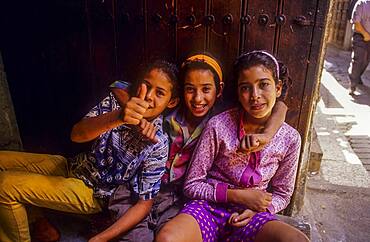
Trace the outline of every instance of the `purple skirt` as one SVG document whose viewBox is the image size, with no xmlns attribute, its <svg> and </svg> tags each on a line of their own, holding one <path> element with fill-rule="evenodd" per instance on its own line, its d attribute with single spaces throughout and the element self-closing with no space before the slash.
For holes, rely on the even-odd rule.
<svg viewBox="0 0 370 242">
<path fill-rule="evenodd" d="M 226 204 L 220 204 L 209 202 L 202 200 L 194 200 L 187 202 L 181 212 L 182 213 L 188 214 L 194 217 L 198 223 L 202 234 L 203 241 L 207 242 L 222 241 L 254 241 L 255 237 L 264 224 L 270 221 L 277 220 L 276 216 L 268 212 L 260 212 L 254 215 L 247 225 L 243 227 L 234 227 L 228 223 L 229 217 L 235 212 L 240 212 L 242 208 Z"/>
</svg>

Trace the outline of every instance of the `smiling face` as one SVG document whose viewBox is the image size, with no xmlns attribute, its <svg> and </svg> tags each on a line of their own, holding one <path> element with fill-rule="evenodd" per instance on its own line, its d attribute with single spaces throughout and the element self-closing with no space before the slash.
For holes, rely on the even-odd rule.
<svg viewBox="0 0 370 242">
<path fill-rule="evenodd" d="M 276 101 L 276 98 L 280 96 L 282 88 L 281 81 L 276 85 L 271 71 L 262 65 L 257 65 L 241 71 L 239 75 L 238 84 L 238 95 L 239 101 L 250 118 L 253 118 L 261 122 L 265 122 L 271 114 L 272 109 Z"/>
<path fill-rule="evenodd" d="M 184 102 L 186 106 L 189 115 L 195 118 L 201 118 L 205 116 L 210 110 L 214 105 L 217 98 L 217 94 L 216 87 L 213 74 L 210 70 L 202 69 L 194 69 L 196 70 L 191 70 L 185 75 L 184 86 Z"/>
<path fill-rule="evenodd" d="M 171 108 L 177 105 L 178 99 L 171 99 L 172 95 L 172 85 L 170 80 L 166 73 L 165 73 L 159 69 L 153 69 L 144 76 L 144 80 L 141 82 L 147 86 L 147 92 L 145 97 L 145 101 L 148 101 L 149 107 L 144 114 L 143 117 L 150 121 L 151 120 L 157 117 L 167 108 Z"/>
</svg>

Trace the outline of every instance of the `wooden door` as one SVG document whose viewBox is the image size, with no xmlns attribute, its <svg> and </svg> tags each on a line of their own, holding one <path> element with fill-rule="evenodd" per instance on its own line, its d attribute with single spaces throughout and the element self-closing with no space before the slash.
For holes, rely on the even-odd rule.
<svg viewBox="0 0 370 242">
<path fill-rule="evenodd" d="M 88 18 L 87 26 L 89 31 L 89 43 L 91 68 L 93 76 L 93 79 L 89 82 L 92 89 L 92 93 L 105 89 L 107 84 L 108 83 L 114 80 L 117 75 L 117 64 L 118 60 L 117 53 L 117 38 L 116 40 L 117 32 L 116 27 L 117 23 L 116 18 L 116 2 L 112 0 L 101 1 L 89 0 L 86 3 L 87 14 Z M 102 98 L 102 93 L 100 92 L 93 95 L 97 98 Z"/>
<path fill-rule="evenodd" d="M 303 101 L 306 79 L 306 74 L 309 63 L 310 53 L 312 47 L 311 43 L 314 29 L 314 15 L 317 6 L 316 2 L 310 1 L 299 0 L 292 4 L 284 4 L 279 10 L 279 16 L 284 21 L 279 26 L 278 32 L 279 40 L 277 43 L 277 57 L 289 67 L 293 81 L 292 85 L 289 91 L 289 95 L 287 101 L 288 106 L 290 107 L 287 119 L 290 124 L 299 129 L 300 133 L 304 134 L 305 125 L 299 125 L 300 116 L 308 113 L 306 109 L 302 108 L 304 105 Z M 307 120 L 307 116 L 302 118 Z M 301 7 L 298 8 L 296 4 Z"/>
<path fill-rule="evenodd" d="M 214 16 L 215 22 L 214 24 L 210 25 L 209 32 L 209 43 L 207 43 L 207 48 L 208 52 L 214 55 L 220 62 L 223 68 L 224 79 L 226 80 L 225 85 L 231 86 L 229 82 L 232 78 L 232 72 L 231 68 L 236 56 L 239 54 L 239 47 L 240 29 L 241 25 L 240 23 L 242 2 L 237 0 L 215 0 L 210 2 L 209 11 L 209 16 Z"/>
<path fill-rule="evenodd" d="M 176 25 L 178 21 L 178 18 L 176 14 L 176 10 L 175 1 L 171 0 L 163 0 L 160 4 L 155 0 L 147 0 L 146 3 L 147 8 L 146 23 L 146 33 L 145 38 L 146 44 L 146 56 L 148 56 L 152 59 L 165 59 L 174 62 L 176 54 L 176 46 L 175 35 Z"/>
<path fill-rule="evenodd" d="M 139 67 L 154 58 L 162 58 L 179 63 L 192 53 L 207 52 L 221 60 L 227 84 L 232 81 L 231 72 L 233 60 L 242 52 L 258 49 L 270 51 L 287 64 L 294 81 L 287 100 L 289 110 L 287 121 L 300 132 L 303 142 L 303 151 L 308 149 L 308 134 L 311 124 L 314 91 L 317 86 L 318 66 L 322 43 L 325 19 L 329 2 L 322 0 L 297 1 L 279 0 L 166 0 L 162 1 L 148 0 L 133 1 L 125 0 L 57 0 L 45 3 L 26 3 L 30 11 L 17 10 L 16 4 L 7 1 L 1 15 L 1 25 L 5 32 L 5 37 L 0 39 L 5 67 L 25 150 L 47 152 L 70 153 L 72 145 L 68 140 L 71 126 L 107 93 L 107 85 L 117 78 L 131 80 L 138 77 Z M 11 19 L 17 28 L 10 28 L 5 23 Z M 305 169 L 301 159 L 301 170 Z M 18 11 L 22 14 L 14 15 Z"/>
<path fill-rule="evenodd" d="M 244 2 L 244 10 L 247 21 L 249 17 L 249 23 L 246 25 L 244 33 L 244 44 L 242 47 L 242 51 L 261 50 L 266 50 L 270 52 L 274 52 L 274 45 L 277 39 L 275 35 L 277 27 L 275 21 L 275 16 L 277 15 L 279 2 L 278 0 L 264 1 L 257 1 L 249 0 Z"/>
<path fill-rule="evenodd" d="M 206 41 L 208 29 L 205 23 L 205 18 L 207 15 L 207 6 L 206 1 L 199 1 L 177 0 L 177 10 L 178 22 L 176 28 L 176 59 L 178 63 L 179 63 L 191 54 L 196 53 L 201 53 L 206 51 L 207 45 Z"/>
<path fill-rule="evenodd" d="M 118 75 L 115 77 L 118 79 L 133 80 L 140 68 L 140 63 L 145 63 L 146 59 L 145 54 L 145 25 L 144 6 L 143 1 L 117 0 L 116 22 L 117 40 L 116 39 L 117 47 L 117 56 L 118 64 L 117 69 Z"/>
</svg>

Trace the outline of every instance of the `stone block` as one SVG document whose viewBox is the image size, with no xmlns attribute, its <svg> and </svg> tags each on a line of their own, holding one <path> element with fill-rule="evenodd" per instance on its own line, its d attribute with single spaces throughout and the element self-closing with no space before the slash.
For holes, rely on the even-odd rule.
<svg viewBox="0 0 370 242">
<path fill-rule="evenodd" d="M 362 148 L 352 147 L 355 153 L 366 153 L 370 154 L 370 147 L 368 146 L 369 147 Z"/>
<path fill-rule="evenodd" d="M 370 157 L 370 153 L 359 153 L 356 155 L 360 158 L 359 159 L 363 160 L 361 159 L 369 159 Z"/>
<path fill-rule="evenodd" d="M 370 146 L 368 143 L 351 143 L 351 147 L 354 149 L 359 148 L 369 148 Z"/>
<path fill-rule="evenodd" d="M 321 162 L 323 154 L 321 147 L 319 143 L 315 129 L 313 129 L 312 132 L 312 138 L 310 150 L 310 155 L 308 171 L 311 172 L 317 172 L 320 170 Z"/>
<path fill-rule="evenodd" d="M 0 53 L 0 150 L 21 150 L 22 146 L 14 111 L 12 101 L 10 96 L 9 89 L 2 61 L 1 52 Z"/>
</svg>

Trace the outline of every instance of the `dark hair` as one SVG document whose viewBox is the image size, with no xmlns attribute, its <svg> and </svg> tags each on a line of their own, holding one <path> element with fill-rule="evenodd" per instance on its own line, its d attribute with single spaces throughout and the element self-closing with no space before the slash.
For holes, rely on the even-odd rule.
<svg viewBox="0 0 370 242">
<path fill-rule="evenodd" d="M 271 71 L 274 80 L 277 85 L 279 78 L 282 82 L 282 93 L 278 100 L 283 100 L 286 98 L 289 87 L 291 86 L 292 80 L 289 75 L 289 72 L 287 66 L 283 64 L 283 63 L 273 59 L 274 57 L 266 51 L 256 51 L 254 52 L 250 52 L 242 54 L 238 57 L 233 67 L 234 75 L 233 86 L 233 90 L 237 90 L 237 85 L 240 74 L 242 71 L 250 68 L 256 66 L 261 65 L 265 67 Z M 279 68 L 279 73 L 276 72 Z M 276 67 L 278 63 L 278 68 Z"/>
<path fill-rule="evenodd" d="M 212 66 L 211 66 L 205 62 L 201 61 L 193 60 L 188 60 L 183 63 L 180 72 L 181 90 L 183 94 L 183 91 L 185 80 L 186 75 L 191 71 L 196 70 L 210 70 L 213 75 L 214 80 L 216 88 L 217 95 L 220 91 L 220 81 L 221 83 L 219 76 Z M 221 63 L 211 55 L 207 54 L 207 55 L 211 57 L 219 63 Z"/>
<path fill-rule="evenodd" d="M 174 64 L 164 60 L 155 60 L 149 64 L 144 68 L 143 69 L 141 78 L 133 83 L 132 87 L 130 91 L 132 95 L 135 95 L 139 84 L 140 84 L 140 80 L 142 80 L 146 74 L 155 69 L 156 69 L 160 70 L 166 74 L 172 85 L 171 96 L 171 98 L 175 98 L 179 97 L 180 90 L 180 85 L 178 80 L 178 76 L 179 72 L 177 66 Z"/>
</svg>

